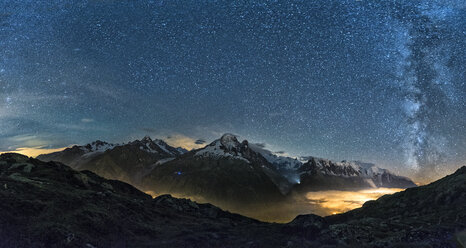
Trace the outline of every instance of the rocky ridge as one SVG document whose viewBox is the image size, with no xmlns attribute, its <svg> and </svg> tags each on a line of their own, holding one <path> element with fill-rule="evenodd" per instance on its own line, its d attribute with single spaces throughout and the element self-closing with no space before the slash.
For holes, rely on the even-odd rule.
<svg viewBox="0 0 466 248">
<path fill-rule="evenodd" d="M 298 216 L 288 224 L 265 223 L 224 211 L 210 204 L 200 204 L 184 199 L 177 199 L 167 195 L 160 196 L 154 199 L 123 182 L 105 179 L 89 171 L 76 171 L 58 162 L 45 162 L 16 154 L 2 154 L 0 158 L 0 238 L 0 247 L 220 247 L 406 247 L 454 247 L 465 242 L 463 232 L 466 228 L 466 167 L 462 167 L 455 173 L 428 185 L 409 189 L 368 202 L 361 208 L 343 214 L 324 217 L 313 215 Z"/>
</svg>

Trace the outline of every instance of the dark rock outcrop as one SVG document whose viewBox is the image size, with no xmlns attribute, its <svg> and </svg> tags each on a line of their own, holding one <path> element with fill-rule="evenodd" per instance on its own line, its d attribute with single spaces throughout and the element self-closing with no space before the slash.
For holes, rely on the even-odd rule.
<svg viewBox="0 0 466 248">
<path fill-rule="evenodd" d="M 288 237 L 279 233 L 280 225 L 264 223 L 222 210 L 210 204 L 200 204 L 184 199 L 178 199 L 165 195 L 154 199 L 130 185 L 119 181 L 104 179 L 89 171 L 78 172 L 60 163 L 54 162 L 45 162 L 16 154 L 2 154 L 0 160 L 0 247 L 258 247 L 271 247 L 275 245 L 286 245 Z M 269 231 L 278 234 L 262 240 L 255 239 Z"/>
<path fill-rule="evenodd" d="M 184 199 L 178 199 L 165 195 L 154 198 L 121 181 L 105 179 L 89 171 L 76 171 L 65 165 L 55 162 L 45 162 L 16 154 L 2 154 L 0 160 L 0 247 L 453 247 L 464 242 L 464 231 L 466 227 L 466 167 L 462 167 L 455 173 L 428 185 L 409 189 L 368 202 L 361 208 L 343 214 L 324 217 L 309 215 L 299 216 L 288 224 L 263 223 L 243 216 L 226 212 L 210 204 L 200 204 Z"/>
</svg>

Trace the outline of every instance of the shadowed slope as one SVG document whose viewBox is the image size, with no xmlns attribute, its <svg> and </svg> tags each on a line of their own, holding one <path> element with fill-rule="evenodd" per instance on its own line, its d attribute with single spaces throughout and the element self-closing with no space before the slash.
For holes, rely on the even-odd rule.
<svg viewBox="0 0 466 248">
<path fill-rule="evenodd" d="M 200 204 L 187 200 L 164 195 L 154 199 L 123 182 L 105 179 L 89 171 L 78 172 L 60 163 L 41 161 L 16 154 L 2 154 L 0 160 L 0 247 L 324 247 L 452 247 L 464 241 L 466 206 L 466 167 L 461 168 L 453 174 L 426 186 L 413 188 L 366 203 L 363 207 L 343 214 L 323 218 L 315 215 L 301 215 L 288 224 L 265 223 L 224 211 L 210 204 Z"/>
</svg>

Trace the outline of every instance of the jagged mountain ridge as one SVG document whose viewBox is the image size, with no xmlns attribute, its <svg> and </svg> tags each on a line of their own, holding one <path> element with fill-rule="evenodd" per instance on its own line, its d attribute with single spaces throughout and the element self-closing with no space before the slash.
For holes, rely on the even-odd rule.
<svg viewBox="0 0 466 248">
<path fill-rule="evenodd" d="M 141 183 L 143 189 L 159 194 L 167 193 L 188 196 L 192 198 L 199 199 L 225 207 L 232 208 L 253 204 L 267 204 L 271 202 L 283 201 L 291 185 L 263 156 L 250 149 L 247 141 L 239 142 L 235 136 L 230 134 L 226 134 L 203 148 L 191 151 L 175 159 L 155 167 Z"/>
<path fill-rule="evenodd" d="M 257 144 L 250 144 L 251 149 L 258 153 L 260 153 L 267 161 L 276 166 L 277 169 L 282 171 L 289 170 L 295 170 L 299 168 L 302 164 L 302 162 L 296 158 L 293 158 L 285 156 L 278 155 L 264 148 L 263 145 Z"/>
<path fill-rule="evenodd" d="M 343 214 L 324 217 L 313 215 L 301 215 L 288 224 L 276 224 L 259 222 L 239 215 L 229 213 L 209 204 L 198 204 L 188 200 L 178 199 L 165 195 L 154 199 L 125 183 L 105 179 L 89 171 L 78 172 L 58 162 L 44 162 L 17 154 L 2 154 L 0 158 L 0 238 L 0 247 L 224 247 L 407 247 L 454 247 L 465 243 L 465 235 L 460 232 L 466 229 L 466 192 L 466 167 L 459 168 L 455 173 L 428 185 L 408 189 L 399 193 L 384 196 L 375 201 L 367 202 L 363 207 Z"/>
<path fill-rule="evenodd" d="M 157 165 L 175 158 L 186 152 L 184 149 L 171 147 L 163 141 L 158 139 L 153 140 L 147 136 L 142 139 L 119 145 L 110 144 L 102 141 L 97 141 L 84 146 L 73 146 L 62 151 L 38 156 L 37 158 L 44 161 L 56 161 L 64 163 L 75 169 L 82 170 L 89 170 L 107 178 L 121 180 L 130 183 L 134 185 L 138 185 L 142 178 L 146 175 Z"/>
<path fill-rule="evenodd" d="M 63 151 L 56 152 L 48 154 L 39 155 L 37 158 L 46 161 L 53 160 L 62 162 L 73 167 L 78 166 L 83 161 L 96 155 L 104 152 L 108 150 L 113 149 L 116 145 L 102 141 L 98 140 L 83 146 L 74 145 L 73 147 L 64 149 Z"/>
<path fill-rule="evenodd" d="M 240 213 L 247 214 L 251 208 L 261 208 L 271 202 L 286 204 L 295 193 L 304 197 L 307 192 L 332 189 L 341 190 L 351 190 L 375 187 L 392 187 L 403 188 L 415 186 L 409 179 L 397 176 L 374 165 L 352 162 L 341 162 L 335 163 L 327 160 L 310 157 L 308 162 L 304 163 L 297 159 L 278 155 L 271 152 L 258 145 L 250 143 L 246 140 L 240 142 L 235 135 L 226 134 L 202 148 L 186 152 L 168 145 L 161 140 L 153 140 L 148 137 L 121 145 L 115 145 L 97 141 L 85 146 L 76 146 L 57 153 L 39 156 L 38 159 L 46 161 L 54 160 L 71 165 L 74 169 L 91 171 L 107 178 L 124 181 L 154 195 L 172 194 L 215 204 L 226 209 Z"/>
<path fill-rule="evenodd" d="M 301 182 L 296 187 L 298 191 L 312 191 L 334 189 L 342 190 L 343 189 L 358 189 L 382 187 L 392 188 L 405 188 L 414 187 L 417 185 L 407 177 L 397 176 L 386 169 L 382 169 L 370 163 L 354 162 L 343 161 L 341 162 L 333 162 L 329 160 L 311 157 L 308 162 L 304 163 L 297 171 Z"/>
<path fill-rule="evenodd" d="M 230 158 L 244 161 L 247 163 L 255 163 L 268 164 L 267 160 L 266 160 L 260 155 L 252 150 L 249 146 L 249 142 L 246 140 L 240 143 L 237 139 L 237 137 L 231 134 L 224 134 L 221 138 L 214 141 L 205 147 L 194 151 L 194 156 L 197 157 L 222 158 Z"/>
<path fill-rule="evenodd" d="M 304 163 L 301 159 L 282 156 L 278 155 L 268 150 L 257 144 L 249 143 L 249 148 L 259 154 L 275 167 L 276 170 L 286 177 L 291 184 L 300 184 L 302 177 L 306 179 L 306 175 L 320 174 L 322 175 L 349 178 L 353 177 L 359 179 L 353 180 L 347 180 L 348 183 L 359 181 L 364 183 L 357 182 L 352 188 L 389 187 L 405 188 L 417 186 L 409 178 L 397 175 L 386 169 L 382 169 L 374 164 L 357 161 L 347 161 L 335 162 L 325 159 L 309 156 Z M 245 158 L 235 154 L 234 158 L 242 159 Z M 329 185 L 332 189 L 337 187 Z M 242 142 L 248 142 L 246 140 Z"/>
</svg>

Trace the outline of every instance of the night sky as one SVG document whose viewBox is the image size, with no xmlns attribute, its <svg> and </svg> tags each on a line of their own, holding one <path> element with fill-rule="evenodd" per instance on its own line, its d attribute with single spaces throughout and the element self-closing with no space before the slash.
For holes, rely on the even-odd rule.
<svg viewBox="0 0 466 248">
<path fill-rule="evenodd" d="M 360 160 L 377 163 L 401 174 L 413 175 L 417 178 L 438 178 L 466 163 L 466 4 L 465 0 L 399 1 L 354 0 L 344 1 L 168 1 L 68 0 L 64 1 L 36 0 L 0 0 L 0 152 L 27 148 L 44 149 L 60 148 L 74 144 L 85 144 L 97 139 L 113 142 L 125 142 L 148 135 L 165 139 L 171 144 L 192 148 L 202 146 L 228 131 L 254 142 L 264 143 L 268 149 L 294 156 L 310 155 L 336 160 Z"/>
</svg>

